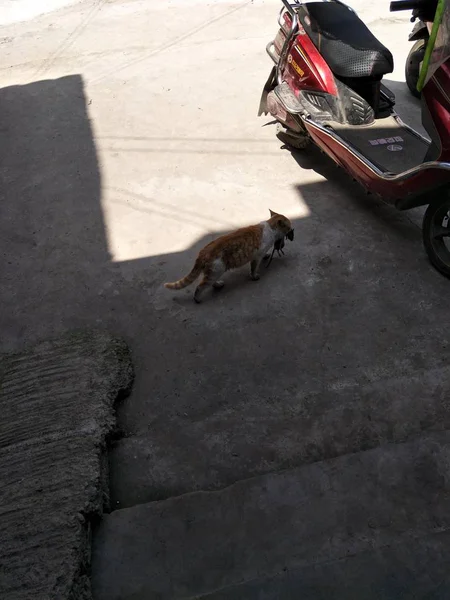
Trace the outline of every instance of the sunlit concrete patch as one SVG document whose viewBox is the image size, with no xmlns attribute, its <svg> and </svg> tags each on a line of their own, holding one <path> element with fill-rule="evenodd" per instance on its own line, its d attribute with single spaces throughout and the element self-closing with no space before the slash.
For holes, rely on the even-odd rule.
<svg viewBox="0 0 450 600">
<path fill-rule="evenodd" d="M 199 248 L 195 245 L 202 238 L 205 243 L 224 233 L 240 227 L 260 222 L 269 218 L 269 207 L 285 215 L 293 220 L 307 218 L 310 213 L 308 206 L 299 199 L 298 192 L 282 184 L 281 189 L 269 188 L 261 190 L 257 182 L 257 175 L 249 166 L 248 172 L 244 169 L 238 174 L 229 167 L 219 167 L 210 179 L 181 173 L 179 177 L 168 179 L 158 176 L 149 178 L 145 184 L 127 188 L 113 185 L 114 174 L 108 174 L 103 190 L 103 208 L 110 252 L 115 262 L 125 261 L 190 250 L 191 259 Z M 261 206 L 256 212 L 255 204 L 258 200 Z"/>
<path fill-rule="evenodd" d="M 39 16 L 49 13 L 74 4 L 80 3 L 80 0 L 13 0 L 0 0 L 1 25 L 8 25 L 19 22 L 27 21 Z"/>
</svg>

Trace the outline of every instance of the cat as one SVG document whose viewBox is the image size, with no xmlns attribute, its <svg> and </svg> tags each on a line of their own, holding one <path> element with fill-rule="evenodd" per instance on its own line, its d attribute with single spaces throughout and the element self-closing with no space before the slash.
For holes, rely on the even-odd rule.
<svg viewBox="0 0 450 600">
<path fill-rule="evenodd" d="M 203 273 L 203 277 L 194 294 L 194 300 L 199 304 L 206 289 L 213 287 L 220 290 L 225 284 L 221 278 L 226 271 L 238 268 L 250 262 L 252 280 L 256 281 L 260 278 L 259 269 L 262 261 L 271 247 L 283 245 L 285 236 L 293 240 L 294 232 L 290 220 L 282 215 L 270 210 L 270 218 L 258 224 L 242 228 L 220 237 L 206 245 L 200 252 L 190 273 L 176 282 L 163 284 L 167 288 L 173 290 L 179 290 L 190 285 Z"/>
</svg>

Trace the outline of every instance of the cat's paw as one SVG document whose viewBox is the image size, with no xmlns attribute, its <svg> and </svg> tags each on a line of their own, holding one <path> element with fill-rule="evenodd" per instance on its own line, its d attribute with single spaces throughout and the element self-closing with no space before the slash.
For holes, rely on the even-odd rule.
<svg viewBox="0 0 450 600">
<path fill-rule="evenodd" d="M 258 281 L 260 279 L 260 275 L 256 273 L 252 273 L 251 275 L 251 279 L 254 281 Z"/>
</svg>

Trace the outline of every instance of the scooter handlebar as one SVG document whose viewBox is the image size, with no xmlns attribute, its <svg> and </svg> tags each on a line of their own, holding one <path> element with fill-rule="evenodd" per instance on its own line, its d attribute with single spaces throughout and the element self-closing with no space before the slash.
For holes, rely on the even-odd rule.
<svg viewBox="0 0 450 600">
<path fill-rule="evenodd" d="M 393 12 L 407 10 L 415 10 L 424 8 L 428 4 L 427 0 L 393 0 L 390 4 L 390 11 Z"/>
</svg>

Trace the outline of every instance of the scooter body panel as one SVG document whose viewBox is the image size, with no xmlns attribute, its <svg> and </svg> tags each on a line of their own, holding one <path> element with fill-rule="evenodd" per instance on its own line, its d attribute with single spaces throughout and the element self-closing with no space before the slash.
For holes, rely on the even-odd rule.
<svg viewBox="0 0 450 600">
<path fill-rule="evenodd" d="M 371 154 L 358 149 L 346 140 L 339 137 L 333 129 L 333 122 L 328 128 L 318 121 L 314 121 L 314 114 L 307 115 L 300 113 L 292 116 L 301 122 L 313 141 L 354 179 L 361 183 L 369 192 L 381 195 L 389 202 L 402 209 L 428 204 L 430 200 L 430 192 L 450 183 L 450 171 L 436 168 L 425 168 L 409 175 L 395 177 L 386 166 L 373 165 L 366 157 Z M 303 92 L 313 91 L 336 96 L 339 102 L 343 88 L 350 89 L 336 79 L 326 62 L 299 22 L 297 29 L 284 53 L 284 63 L 278 66 L 282 81 L 287 84 L 295 96 L 301 99 Z M 450 162 L 450 64 L 447 63 L 438 69 L 423 91 L 423 96 L 427 105 L 439 139 L 435 140 L 440 153 L 432 161 Z M 280 29 L 275 49 L 280 56 L 286 35 L 292 23 L 292 17 L 286 12 L 284 18 L 286 30 Z M 405 126 L 399 120 L 398 129 L 391 134 L 396 138 L 420 136 Z M 422 138 L 424 153 L 413 165 L 415 167 L 429 160 L 426 156 L 427 144 Z M 374 140 L 368 138 L 368 142 L 373 144 Z M 357 128 L 366 127 L 365 123 Z M 390 143 L 386 147 L 397 145 Z M 391 108 L 391 115 L 396 116 Z"/>
<path fill-rule="evenodd" d="M 420 171 L 415 175 L 404 179 L 395 180 L 385 179 L 368 167 L 365 162 L 358 158 L 354 151 L 341 143 L 333 136 L 319 129 L 312 124 L 306 123 L 306 129 L 316 145 L 328 155 L 353 178 L 366 188 L 370 193 L 377 194 L 397 205 L 398 209 L 406 209 L 428 203 L 420 199 L 421 195 L 442 186 L 450 181 L 450 176 L 449 172 L 432 169 Z"/>
<path fill-rule="evenodd" d="M 438 136 L 438 139 L 433 139 L 433 141 L 438 147 L 440 151 L 437 160 L 444 162 L 450 162 L 450 60 L 448 60 L 435 72 L 422 90 L 422 94 L 433 123 L 434 129 Z M 435 137 L 434 131 L 430 131 L 431 138 Z"/>
<path fill-rule="evenodd" d="M 333 74 L 328 65 L 311 40 L 300 23 L 298 24 L 298 33 L 292 41 L 289 47 L 283 73 L 283 78 L 297 95 L 302 90 L 312 90 L 337 95 L 336 83 Z M 287 12 L 284 16 L 287 28 L 290 28 L 293 20 Z"/>
</svg>

